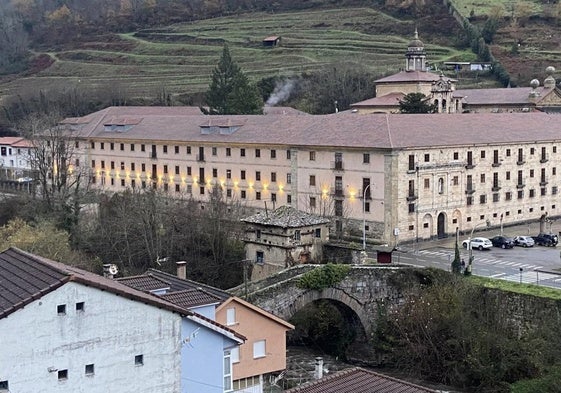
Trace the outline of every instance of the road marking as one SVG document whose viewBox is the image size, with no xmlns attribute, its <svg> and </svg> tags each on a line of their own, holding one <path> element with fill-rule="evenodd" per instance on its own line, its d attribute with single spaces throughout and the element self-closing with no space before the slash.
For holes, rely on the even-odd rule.
<svg viewBox="0 0 561 393">
<path fill-rule="evenodd" d="M 491 278 L 494 278 L 501 277 L 507 274 L 508 273 L 498 273 L 496 274 L 488 276 Z"/>
</svg>

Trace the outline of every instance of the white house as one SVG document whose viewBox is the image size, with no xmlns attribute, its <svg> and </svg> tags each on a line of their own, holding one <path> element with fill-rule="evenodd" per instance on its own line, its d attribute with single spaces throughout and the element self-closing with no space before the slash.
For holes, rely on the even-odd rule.
<svg viewBox="0 0 561 393">
<path fill-rule="evenodd" d="M 121 393 L 162 392 L 224 392 L 232 389 L 230 350 L 243 342 L 245 338 L 225 326 L 166 301 L 155 295 L 139 291 L 109 279 L 28 253 L 14 247 L 0 253 L 0 392 L 117 392 Z"/>
<path fill-rule="evenodd" d="M 18 178 L 25 177 L 29 172 L 31 170 L 30 153 L 33 147 L 32 142 L 21 137 L 0 137 L 0 178 L 14 180 Z"/>
</svg>

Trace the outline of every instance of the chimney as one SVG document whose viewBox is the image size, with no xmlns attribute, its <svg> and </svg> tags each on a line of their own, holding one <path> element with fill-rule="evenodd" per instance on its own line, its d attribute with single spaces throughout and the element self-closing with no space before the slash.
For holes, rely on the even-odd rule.
<svg viewBox="0 0 561 393">
<path fill-rule="evenodd" d="M 314 378 L 317 380 L 321 379 L 323 376 L 323 358 L 321 357 L 316 357 L 315 359 L 315 363 Z"/>
<path fill-rule="evenodd" d="M 111 264 L 103 264 L 103 276 L 106 278 L 113 279 L 113 275 L 111 272 Z"/>
<path fill-rule="evenodd" d="M 177 272 L 177 277 L 184 280 L 186 279 L 186 261 L 178 261 L 176 262 Z"/>
</svg>

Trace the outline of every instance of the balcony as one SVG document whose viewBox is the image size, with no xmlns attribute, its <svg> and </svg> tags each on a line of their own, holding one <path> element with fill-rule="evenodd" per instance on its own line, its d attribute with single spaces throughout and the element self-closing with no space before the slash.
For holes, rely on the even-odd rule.
<svg viewBox="0 0 561 393">
<path fill-rule="evenodd" d="M 200 162 L 204 162 L 205 160 L 204 154 L 197 154 L 196 156 L 196 160 Z"/>
<path fill-rule="evenodd" d="M 516 187 L 517 189 L 521 189 L 525 187 L 525 184 L 521 183 L 517 184 Z"/>
<path fill-rule="evenodd" d="M 343 161 L 335 161 L 331 162 L 331 169 L 334 170 L 339 171 L 343 171 L 344 169 Z"/>
<path fill-rule="evenodd" d="M 466 188 L 465 192 L 467 195 L 471 195 L 471 194 L 475 193 L 476 190 L 475 189 L 472 185 L 468 185 Z"/>
<path fill-rule="evenodd" d="M 525 160 L 523 159 L 519 159 L 516 163 L 517 165 L 521 165 L 525 164 Z"/>
<path fill-rule="evenodd" d="M 542 187 L 543 187 L 547 185 L 548 183 L 545 179 L 541 179 L 543 180 L 538 184 Z"/>
<path fill-rule="evenodd" d="M 542 156 L 540 160 L 540 163 L 545 163 L 549 160 L 548 159 L 546 155 L 544 156 Z"/>
<path fill-rule="evenodd" d="M 494 182 L 492 187 L 492 191 L 495 192 L 499 191 L 501 188 L 501 187 L 499 182 Z"/>
<path fill-rule="evenodd" d="M 473 169 L 475 166 L 473 162 L 468 162 L 465 167 L 467 169 Z"/>
<path fill-rule="evenodd" d="M 501 162 L 493 162 L 492 165 L 492 167 L 497 167 L 501 166 Z"/>
</svg>

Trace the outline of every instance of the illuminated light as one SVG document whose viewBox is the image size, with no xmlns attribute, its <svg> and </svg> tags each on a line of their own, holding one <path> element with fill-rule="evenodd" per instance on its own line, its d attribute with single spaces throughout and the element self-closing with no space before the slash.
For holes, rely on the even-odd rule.
<svg viewBox="0 0 561 393">
<path fill-rule="evenodd" d="M 125 174 L 126 178 L 129 178 L 130 176 L 130 171 L 126 171 Z"/>
<path fill-rule="evenodd" d="M 237 189 L 239 182 L 238 181 L 234 181 L 234 187 L 236 187 Z"/>
<path fill-rule="evenodd" d="M 186 178 L 185 177 L 181 177 L 181 182 L 184 183 L 186 182 Z"/>
<path fill-rule="evenodd" d="M 284 189 L 284 186 L 281 184 L 279 184 L 278 188 L 281 193 Z"/>
<path fill-rule="evenodd" d="M 354 199 L 356 197 L 357 193 L 355 190 L 349 190 L 349 194 L 351 199 Z"/>
<path fill-rule="evenodd" d="M 196 183 L 194 184 L 198 183 L 198 178 L 197 177 L 193 177 L 193 183 Z"/>
<path fill-rule="evenodd" d="M 253 182 L 249 182 L 248 185 L 249 188 L 253 188 L 254 183 Z"/>
<path fill-rule="evenodd" d="M 266 183 L 264 183 L 263 186 L 263 190 L 267 190 L 268 186 L 270 186 Z"/>
<path fill-rule="evenodd" d="M 224 188 L 225 184 L 225 182 L 226 181 L 222 180 L 220 182 L 221 187 Z"/>
</svg>

